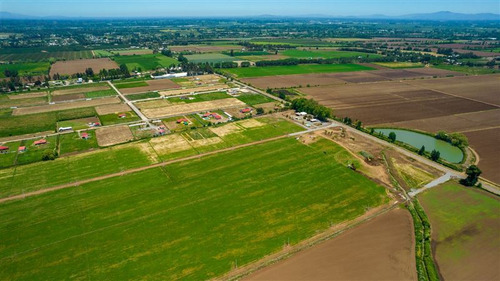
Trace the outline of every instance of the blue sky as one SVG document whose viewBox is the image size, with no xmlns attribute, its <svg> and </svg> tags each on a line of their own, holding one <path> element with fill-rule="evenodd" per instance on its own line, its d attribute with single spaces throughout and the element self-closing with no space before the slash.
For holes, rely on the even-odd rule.
<svg viewBox="0 0 500 281">
<path fill-rule="evenodd" d="M 83 1 L 79 0 L 0 0 L 0 11 L 29 15 L 50 16 L 54 15 L 73 16 L 90 16 L 94 17 L 111 16 L 162 16 L 166 17 L 173 16 L 236 16 L 269 14 L 278 15 L 299 15 L 316 14 L 348 16 L 369 15 L 375 14 L 398 15 L 417 13 L 425 13 L 441 11 L 448 11 L 466 13 L 500 13 L 500 0 L 471 0 L 467 1 L 459 0 L 315 0 L 214 0 L 210 1 L 196 0 L 90 0 Z"/>
</svg>

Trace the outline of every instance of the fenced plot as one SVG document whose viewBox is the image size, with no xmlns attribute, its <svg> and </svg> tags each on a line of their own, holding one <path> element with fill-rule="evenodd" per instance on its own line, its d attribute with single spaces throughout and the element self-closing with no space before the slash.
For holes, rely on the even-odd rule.
<svg viewBox="0 0 500 281">
<path fill-rule="evenodd" d="M 133 140 L 134 138 L 128 126 L 124 125 L 125 126 L 119 126 L 100 128 L 96 130 L 96 135 L 98 144 L 103 147 L 105 146 L 109 146 Z"/>
</svg>

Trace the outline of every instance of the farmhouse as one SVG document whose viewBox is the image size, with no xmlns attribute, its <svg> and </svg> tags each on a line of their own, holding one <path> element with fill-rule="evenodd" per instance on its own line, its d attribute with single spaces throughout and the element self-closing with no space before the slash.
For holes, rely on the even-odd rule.
<svg viewBox="0 0 500 281">
<path fill-rule="evenodd" d="M 181 123 L 187 123 L 190 121 L 186 118 L 180 118 L 182 119 L 178 119 L 176 122 L 180 124 Z"/>
<path fill-rule="evenodd" d="M 40 140 L 34 142 L 33 144 L 36 145 L 40 145 L 48 143 L 46 142 L 48 141 L 44 139 L 40 139 Z"/>
<path fill-rule="evenodd" d="M 117 116 L 120 118 L 125 118 L 126 116 L 126 114 L 124 113 L 122 113 Z"/>
<path fill-rule="evenodd" d="M 6 153 L 9 149 L 9 147 L 5 146 L 0 146 L 0 153 Z"/>
<path fill-rule="evenodd" d="M 241 110 L 241 113 L 249 113 L 253 110 L 250 108 L 245 108 Z"/>
<path fill-rule="evenodd" d="M 21 146 L 18 148 L 18 152 L 22 152 L 21 153 L 26 151 L 26 149 L 27 151 L 26 146 Z"/>
<path fill-rule="evenodd" d="M 89 139 L 89 134 L 85 132 L 81 134 L 81 138 L 85 140 Z"/>
</svg>

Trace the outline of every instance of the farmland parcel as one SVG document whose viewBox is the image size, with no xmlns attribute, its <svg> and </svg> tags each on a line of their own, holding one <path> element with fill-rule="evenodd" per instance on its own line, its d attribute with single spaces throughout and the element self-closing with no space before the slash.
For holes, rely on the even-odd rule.
<svg viewBox="0 0 500 281">
<path fill-rule="evenodd" d="M 65 61 L 59 61 L 52 65 L 50 72 L 51 76 L 58 73 L 62 75 L 66 74 L 70 75 L 78 73 L 84 73 L 87 68 L 92 68 L 96 74 L 103 69 L 116 69 L 120 67 L 108 58 L 102 58 L 100 59 L 88 59 Z"/>
<path fill-rule="evenodd" d="M 298 74 L 315 73 L 343 72 L 357 71 L 368 70 L 372 70 L 373 68 L 365 66 L 354 64 L 304 64 L 302 65 L 280 66 L 250 67 L 246 68 L 239 68 L 227 69 L 224 71 L 236 75 L 238 78 L 253 77 Z"/>
<path fill-rule="evenodd" d="M 56 279 L 67 277 L 116 280 L 150 278 L 169 279 L 209 279 L 231 270 L 237 261 L 241 266 L 282 248 L 284 240 L 294 244 L 336 223 L 352 219 L 364 213 L 366 209 L 387 202 L 384 189 L 336 161 L 337 156 L 348 152 L 326 140 L 305 146 L 294 139 L 284 139 L 212 156 L 140 172 L 5 204 L 0 210 L 2 219 L 0 230 L 3 266 L 2 274 L 8 276 L 16 273 L 17 280 L 33 280 L 33 278 L 50 276 Z M 332 172 L 337 175 L 334 182 L 329 176 Z M 247 171 L 243 177 L 242 168 Z M 288 170 L 283 176 L 282 169 Z"/>
<path fill-rule="evenodd" d="M 433 252 L 441 275 L 445 280 L 498 280 L 500 276 L 500 270 L 498 266 L 498 254 L 500 250 L 500 202 L 497 197 L 480 191 L 464 187 L 452 182 L 443 185 L 424 192 L 419 198 L 430 220 L 432 227 Z"/>
</svg>

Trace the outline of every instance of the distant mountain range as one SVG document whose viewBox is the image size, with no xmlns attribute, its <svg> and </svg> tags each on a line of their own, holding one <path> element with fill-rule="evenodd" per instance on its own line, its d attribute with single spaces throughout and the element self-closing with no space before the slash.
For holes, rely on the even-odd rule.
<svg viewBox="0 0 500 281">
<path fill-rule="evenodd" d="M 446 11 L 440 11 L 442 12 L 415 14 L 411 14 L 399 16 L 374 15 L 360 16 L 342 16 L 320 15 L 316 14 L 312 15 L 282 16 L 268 15 L 255 16 L 259 18 L 299 18 L 346 19 L 374 19 L 397 20 L 417 20 L 440 21 L 500 21 L 500 14 L 487 13 L 473 14 L 457 13 Z M 76 17 L 54 16 L 47 16 L 43 17 L 18 14 L 7 12 L 0 12 L 0 20 L 67 20 L 90 19 L 103 19 L 105 18 L 91 17 Z M 121 17 L 104 17 L 107 19 L 115 19 Z M 242 16 L 239 18 L 246 18 L 248 17 Z M 143 19 L 148 17 L 139 17 Z M 157 19 L 161 17 L 153 17 Z"/>
</svg>

